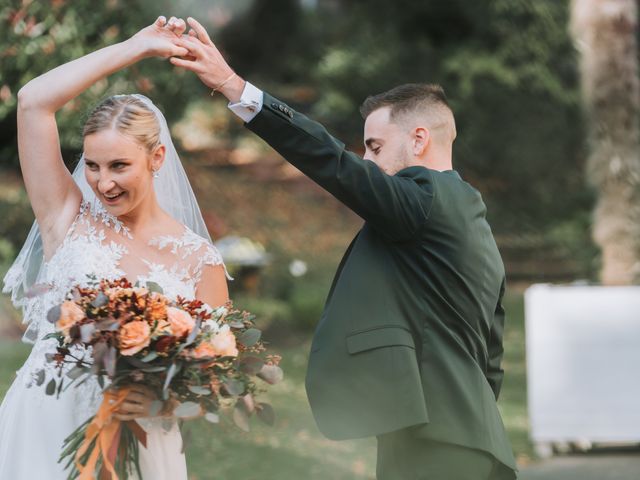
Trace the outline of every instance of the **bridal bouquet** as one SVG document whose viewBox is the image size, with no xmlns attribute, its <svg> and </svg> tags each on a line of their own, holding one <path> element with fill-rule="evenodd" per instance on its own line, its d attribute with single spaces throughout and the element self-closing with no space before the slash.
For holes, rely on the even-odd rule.
<svg viewBox="0 0 640 480">
<path fill-rule="evenodd" d="M 113 478 L 126 477 L 132 465 L 141 477 L 138 462 L 138 441 L 146 446 L 146 434 L 136 421 L 118 421 L 113 415 L 134 385 L 143 385 L 156 393 L 158 400 L 153 402 L 151 416 L 161 415 L 183 419 L 202 417 L 213 423 L 218 423 L 220 413 L 231 410 L 234 423 L 248 432 L 250 415 L 254 413 L 267 424 L 273 424 L 274 414 L 270 405 L 253 400 L 261 388 L 255 381 L 256 376 L 271 385 L 283 378 L 278 356 L 267 354 L 260 331 L 254 327 L 252 314 L 233 309 L 231 304 L 213 310 L 201 302 L 178 297 L 176 301 L 169 300 L 158 285 L 150 282 L 144 287 L 134 286 L 123 277 L 118 281 L 96 280 L 87 288 L 75 287 L 62 304 L 54 307 L 48 313 L 48 320 L 55 324 L 56 331 L 47 336 L 58 340 L 57 353 L 48 354 L 48 360 L 55 363 L 59 373 L 46 384 L 46 394 L 57 394 L 74 384 L 80 384 L 95 376 L 103 389 L 107 385 L 102 403 L 96 415 L 90 418 L 66 439 L 60 459 L 70 471 L 69 478 L 93 478 L 96 471 L 109 472 Z M 44 371 L 37 373 L 40 383 L 44 383 Z"/>
</svg>

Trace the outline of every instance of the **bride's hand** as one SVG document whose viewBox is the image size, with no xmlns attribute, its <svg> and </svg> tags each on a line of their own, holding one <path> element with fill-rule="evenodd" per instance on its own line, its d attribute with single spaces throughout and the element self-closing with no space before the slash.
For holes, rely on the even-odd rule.
<svg viewBox="0 0 640 480">
<path fill-rule="evenodd" d="M 186 29 L 186 23 L 182 19 L 171 17 L 168 23 L 164 16 L 160 16 L 152 25 L 147 26 L 131 37 L 128 41 L 146 57 L 156 56 L 166 58 L 176 56 L 185 56 L 189 53 L 187 49 L 178 45 L 178 41 Z"/>
<path fill-rule="evenodd" d="M 149 417 L 152 403 L 158 398 L 151 389 L 142 385 L 135 385 L 130 387 L 129 388 L 129 393 L 114 415 L 116 419 L 123 421 L 128 421 L 143 417 Z"/>
</svg>

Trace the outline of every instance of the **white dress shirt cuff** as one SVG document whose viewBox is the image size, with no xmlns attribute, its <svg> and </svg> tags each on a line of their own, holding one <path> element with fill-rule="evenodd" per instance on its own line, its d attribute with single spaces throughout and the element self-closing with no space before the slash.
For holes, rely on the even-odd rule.
<svg viewBox="0 0 640 480">
<path fill-rule="evenodd" d="M 263 91 L 248 82 L 245 82 L 245 86 L 239 102 L 235 103 L 228 102 L 228 108 L 244 121 L 246 123 L 250 122 L 261 110 L 263 105 L 263 98 L 264 96 Z"/>
</svg>

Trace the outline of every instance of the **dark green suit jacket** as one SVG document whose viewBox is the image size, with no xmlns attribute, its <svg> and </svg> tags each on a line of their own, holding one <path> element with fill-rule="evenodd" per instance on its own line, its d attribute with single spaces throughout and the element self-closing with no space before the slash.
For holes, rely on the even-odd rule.
<svg viewBox="0 0 640 480">
<path fill-rule="evenodd" d="M 501 300 L 505 286 L 504 266 L 485 216 L 486 208 L 479 193 L 454 171 L 440 172 L 413 165 L 389 177 L 374 164 L 345 149 L 344 144 L 329 134 L 325 128 L 265 93 L 263 110 L 246 125 L 290 162 L 363 218 L 366 222 L 350 245 L 339 266 L 313 340 L 306 381 L 308 397 L 320 430 L 330 439 L 343 439 L 377 435 L 413 426 L 422 437 L 488 451 L 507 466 L 515 469 L 515 462 L 496 403 L 503 377 L 501 366 L 504 316 Z"/>
</svg>

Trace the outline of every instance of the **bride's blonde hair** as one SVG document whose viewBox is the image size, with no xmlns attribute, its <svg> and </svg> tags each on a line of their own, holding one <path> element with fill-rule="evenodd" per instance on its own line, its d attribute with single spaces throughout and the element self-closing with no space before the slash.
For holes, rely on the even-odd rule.
<svg viewBox="0 0 640 480">
<path fill-rule="evenodd" d="M 108 98 L 95 107 L 88 117 L 83 129 L 83 137 L 108 129 L 113 128 L 139 142 L 150 154 L 160 143 L 160 126 L 154 112 L 140 99 L 133 95 L 116 95 Z"/>
</svg>

